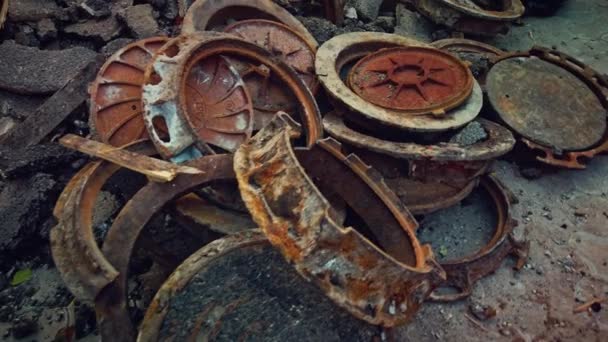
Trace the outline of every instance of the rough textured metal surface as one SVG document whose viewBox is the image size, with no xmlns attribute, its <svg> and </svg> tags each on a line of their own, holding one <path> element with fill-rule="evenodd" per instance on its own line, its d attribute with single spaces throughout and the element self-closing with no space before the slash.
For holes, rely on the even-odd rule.
<svg viewBox="0 0 608 342">
<path fill-rule="evenodd" d="M 203 58 L 193 55 L 184 70 L 183 88 L 185 108 L 182 115 L 198 138 L 205 143 L 231 152 L 235 150 L 240 144 L 251 136 L 254 122 L 253 102 L 241 77 L 226 58 L 219 55 Z"/>
<path fill-rule="evenodd" d="M 350 88 L 367 101 L 386 108 L 402 111 L 404 115 L 409 114 L 416 115 L 429 114 L 442 115 L 464 102 L 471 94 L 473 87 L 473 77 L 467 66 L 455 57 L 445 52 L 434 48 L 412 47 L 399 47 L 386 49 L 370 54 L 358 61 L 349 73 L 348 82 Z"/>
<path fill-rule="evenodd" d="M 98 320 L 98 328 L 103 340 L 114 341 L 132 341 L 135 334 L 127 309 L 127 280 L 130 260 L 135 244 L 143 229 L 157 211 L 170 201 L 212 181 L 234 179 L 232 168 L 232 155 L 224 154 L 203 157 L 189 162 L 188 165 L 199 169 L 204 173 L 196 175 L 180 175 L 171 182 L 167 183 L 155 183 L 151 182 L 135 194 L 119 213 L 107 234 L 102 250 L 108 261 L 118 272 L 118 277 L 106 286 L 97 296 L 95 300 L 95 308 Z M 120 336 L 115 335 L 117 331 L 121 332 Z"/>
<path fill-rule="evenodd" d="M 225 32 L 234 34 L 269 51 L 292 68 L 308 88 L 314 94 L 319 86 L 314 70 L 314 64 L 316 48 L 308 44 L 306 40 L 298 33 L 289 27 L 280 23 L 266 20 L 253 19 L 236 22 L 226 28 Z M 272 118 L 277 111 L 284 111 L 292 113 L 298 110 L 298 99 L 285 86 L 283 81 L 278 77 L 266 66 L 255 61 L 231 58 L 231 63 L 245 81 L 247 88 L 253 99 L 255 112 L 255 120 L 254 129 L 258 130 L 266 125 Z"/>
<path fill-rule="evenodd" d="M 237 234 L 211 242 L 187 259 L 162 286 L 149 307 L 139 331 L 138 341 L 188 340 L 195 337 L 210 341 L 283 341 L 288 340 L 317 341 L 345 341 L 368 342 L 380 337 L 379 329 L 361 321 L 335 306 L 320 290 L 299 276 L 258 229 L 250 232 Z"/>
<path fill-rule="evenodd" d="M 104 161 L 95 161 L 84 166 L 69 182 L 60 196 L 54 210 L 54 215 L 59 223 L 51 231 L 50 235 L 51 249 L 55 264 L 68 288 L 75 297 L 82 301 L 92 303 L 99 292 L 108 284 L 118 278 L 118 272 L 102 253 L 95 240 L 92 225 L 92 219 L 96 198 L 102 187 L 113 174 L 120 169 L 120 166 Z M 149 154 L 154 152 L 153 146 L 148 143 L 140 143 L 129 148 L 140 153 Z"/>
<path fill-rule="evenodd" d="M 433 145 L 424 145 L 415 143 L 395 142 L 382 139 L 367 135 L 347 126 L 339 112 L 333 112 L 326 115 L 323 120 L 324 127 L 328 134 L 345 143 L 354 146 L 398 158 L 416 160 L 457 161 L 469 161 L 494 159 L 509 152 L 515 144 L 515 140 L 510 131 L 499 125 L 483 119 L 478 119 L 488 134 L 487 139 L 472 145 L 463 147 L 456 144 L 444 143 Z"/>
<path fill-rule="evenodd" d="M 421 13 L 437 23 L 442 24 L 461 32 L 484 36 L 490 36 L 508 32 L 509 28 L 509 22 L 515 20 L 523 15 L 525 9 L 520 0 L 505 1 L 499 10 L 486 9 L 485 6 L 480 6 L 473 1 L 467 0 L 401 0 L 405 2 L 412 3 Z"/>
<path fill-rule="evenodd" d="M 454 54 L 462 60 L 470 63 L 470 68 L 475 78 L 480 84 L 483 90 L 485 91 L 485 83 L 486 75 L 491 65 L 491 61 L 497 57 L 506 53 L 506 52 L 488 44 L 468 39 L 450 38 L 436 41 L 431 44 L 432 46 Z"/>
<path fill-rule="evenodd" d="M 309 45 L 305 38 L 298 32 L 286 25 L 274 21 L 257 19 L 251 19 L 237 22 L 228 26 L 224 31 L 238 36 L 247 41 L 253 42 L 271 52 L 278 57 L 295 70 L 298 75 L 313 93 L 317 86 L 317 81 L 314 70 L 314 63 L 316 47 Z"/>
<path fill-rule="evenodd" d="M 98 158 L 109 161 L 115 164 L 145 175 L 154 181 L 163 182 L 167 182 L 172 180 L 179 174 L 201 174 L 200 170 L 191 167 L 178 165 L 136 153 L 121 149 L 92 140 L 87 139 L 73 134 L 69 134 L 62 137 L 59 141 L 61 145 Z"/>
<path fill-rule="evenodd" d="M 392 34 L 368 32 L 357 32 L 337 36 L 324 43 L 318 50 L 315 64 L 317 75 L 330 96 L 347 107 L 350 111 L 387 125 L 406 130 L 416 131 L 435 132 L 460 127 L 471 121 L 478 115 L 482 105 L 482 91 L 476 83 L 473 87 L 473 92 L 465 104 L 440 117 L 429 115 L 405 115 L 399 111 L 387 109 L 368 102 L 360 97 L 347 86 L 340 76 L 342 70 L 347 64 L 355 62 L 368 54 L 383 48 L 403 47 L 416 46 L 429 47 L 426 44 L 407 38 Z"/>
<path fill-rule="evenodd" d="M 192 127 L 184 118 L 186 92 L 180 90 L 186 75 L 184 71 L 194 57 L 199 60 L 214 56 L 221 55 L 234 59 L 241 58 L 262 64 L 283 82 L 284 87 L 293 93 L 299 105 L 300 118 L 305 128 L 307 145 L 312 145 L 322 134 L 320 115 L 316 103 L 310 92 L 292 69 L 269 52 L 253 43 L 248 42 L 229 34 L 212 32 L 206 32 L 184 36 L 180 36 L 164 46 L 159 52 L 154 62 L 150 64 L 146 71 L 146 83 L 143 88 L 144 118 L 151 139 L 163 157 L 179 162 L 197 157 L 210 151 L 207 143 L 193 134 Z M 154 122 L 159 119 L 164 120 L 168 128 L 168 138 L 163 139 L 155 129 Z"/>
<path fill-rule="evenodd" d="M 523 141 L 531 148 L 543 152 L 544 156 L 536 157 L 540 161 L 556 166 L 579 169 L 585 168 L 585 162 L 598 154 L 608 150 L 608 135 L 606 120 L 608 109 L 608 98 L 605 91 L 608 86 L 606 77 L 598 73 L 583 63 L 560 52 L 539 47 L 535 47 L 529 51 L 501 56 L 488 75 L 488 93 L 490 102 L 507 125 L 523 137 Z M 519 85 L 517 89 L 508 89 L 507 84 L 511 78 L 519 79 L 526 87 Z M 502 76 L 504 69 L 511 69 L 518 72 L 507 79 Z M 527 90 L 522 94 L 521 89 Z"/>
<path fill-rule="evenodd" d="M 408 209 L 412 214 L 417 215 L 425 214 L 449 207 L 459 202 L 469 194 L 477 184 L 480 175 L 486 173 L 490 164 L 490 161 L 466 162 L 454 161 L 446 162 L 425 161 L 417 162 L 392 157 L 360 148 L 349 148 L 360 157 L 366 163 L 374 167 L 383 177 L 387 185 Z M 430 171 L 427 175 L 426 170 Z"/>
<path fill-rule="evenodd" d="M 269 239 L 296 268 L 304 277 L 316 283 L 335 302 L 356 316 L 373 324 L 392 326 L 405 323 L 415 313 L 426 296 L 442 276 L 442 271 L 436 267 L 431 251 L 418 243 L 413 231 L 416 223 L 398 201 L 385 204 L 403 230 L 384 233 L 404 235 L 409 242 L 405 247 L 414 258 L 407 263 L 401 262 L 389 255 L 352 228 L 339 227 L 330 216 L 331 206 L 298 163 L 291 146 L 290 139 L 299 136 L 298 127 L 286 114 L 282 114 L 235 152 L 235 170 L 242 196 L 252 215 Z M 324 150 L 335 155 L 337 160 L 352 166 L 351 172 L 355 172 L 364 179 L 376 180 L 369 185 L 374 191 L 385 184 L 354 155 L 337 155 L 337 149 L 331 144 Z M 324 149 L 320 144 L 314 147 Z"/>
<path fill-rule="evenodd" d="M 140 139 L 146 139 L 148 135 L 143 120 L 141 97 L 141 88 L 144 82 L 144 72 L 146 67 L 152 60 L 153 54 L 169 40 L 165 37 L 154 37 L 138 41 L 125 46 L 110 57 L 101 68 L 95 80 L 89 88 L 91 98 L 90 105 L 90 116 L 89 120 L 94 136 L 103 142 L 116 146 L 122 146 Z"/>
<path fill-rule="evenodd" d="M 214 28 L 227 25 L 230 20 L 259 19 L 266 19 L 280 22 L 296 30 L 305 37 L 309 45 L 316 48 L 317 44 L 314 38 L 302 24 L 302 23 L 284 9 L 270 0 L 196 0 L 189 8 L 184 19 L 182 27 L 182 34 L 187 34 L 210 30 Z"/>
<path fill-rule="evenodd" d="M 530 243 L 516 240 L 513 234 L 513 229 L 517 223 L 510 215 L 511 198 L 498 180 L 490 176 L 481 178 L 481 185 L 491 196 L 495 204 L 497 215 L 496 229 L 489 243 L 481 249 L 472 255 L 454 260 L 442 262 L 441 266 L 446 270 L 448 277 L 442 287 L 456 289 L 458 293 L 440 294 L 438 289 L 429 298 L 436 301 L 453 301 L 465 298 L 470 295 L 475 282 L 498 269 L 507 256 L 512 255 L 517 258 L 516 269 L 520 269 L 525 264 Z"/>
</svg>

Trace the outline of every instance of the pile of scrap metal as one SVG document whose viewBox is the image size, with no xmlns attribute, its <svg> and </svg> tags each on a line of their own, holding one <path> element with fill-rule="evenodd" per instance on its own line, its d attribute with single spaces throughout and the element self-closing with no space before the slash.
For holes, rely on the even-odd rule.
<svg viewBox="0 0 608 342">
<path fill-rule="evenodd" d="M 398 35 L 362 32 L 339 35 L 319 47 L 307 30 L 289 13 L 269 0 L 196 0 L 185 13 L 181 36 L 150 38 L 127 45 L 104 64 L 90 89 L 92 140 L 68 134 L 60 140 L 63 145 L 96 157 L 69 182 L 54 209 L 58 222 L 50 237 L 55 262 L 70 290 L 79 300 L 94 303 L 103 340 L 154 340 L 230 336 L 234 339 L 277 336 L 271 326 L 289 326 L 280 332 L 297 330 L 298 320 L 270 314 L 263 325 L 246 322 L 252 306 L 259 315 L 264 315 L 263 304 L 251 293 L 233 293 L 242 276 L 234 266 L 244 262 L 260 287 L 267 287 L 292 268 L 347 313 L 372 325 L 391 327 L 407 323 L 426 300 L 451 301 L 468 297 L 475 281 L 495 271 L 509 254 L 517 257 L 516 268 L 525 264 L 528 244 L 515 238 L 510 208 L 514 197 L 489 171 L 493 161 L 512 150 L 517 140 L 508 128 L 480 117 L 485 91 L 498 117 L 526 146 L 546 152 L 539 160 L 559 166 L 582 168 L 581 157 L 589 158 L 606 149 L 606 79 L 576 60 L 559 53 L 538 48 L 525 53 L 510 54 L 483 44 L 463 39 L 439 41 L 429 45 Z M 246 212 L 260 229 L 255 229 L 244 220 L 219 219 L 204 246 L 185 260 L 159 256 L 154 260 L 172 275 L 161 278 L 138 330 L 129 312 L 129 266 L 137 249 L 154 249 L 156 245 L 146 239 L 145 228 L 159 211 L 171 209 L 194 225 L 218 218 L 217 211 Z M 489 223 L 490 237 L 480 249 L 438 262 L 430 245 L 420 243 L 417 216 L 435 213 L 455 205 L 479 191 L 491 198 L 494 221 Z M 92 224 L 96 200 L 102 188 L 124 169 L 148 176 L 148 182 L 137 190 L 115 218 L 101 245 L 96 242 Z M 262 261 L 278 251 L 289 264 L 276 268 Z M 218 286 L 233 298 L 216 297 Z M 322 116 L 317 101 L 330 108 Z"/>
</svg>

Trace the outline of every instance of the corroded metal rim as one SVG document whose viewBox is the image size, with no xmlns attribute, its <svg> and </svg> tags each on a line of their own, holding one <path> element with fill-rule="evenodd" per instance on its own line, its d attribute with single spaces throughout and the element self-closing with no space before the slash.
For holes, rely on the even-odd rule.
<svg viewBox="0 0 608 342">
<path fill-rule="evenodd" d="M 289 141 L 299 135 L 299 126 L 285 114 L 280 114 L 267 126 L 236 151 L 234 166 L 242 196 L 254 219 L 262 229 L 273 245 L 277 246 L 288 260 L 294 263 L 298 272 L 321 287 L 331 299 L 357 317 L 373 324 L 392 326 L 405 323 L 418 309 L 420 304 L 443 275 L 427 246 L 420 246 L 412 230 L 416 223 L 398 201 L 385 204 L 404 230 L 388 234 L 406 234 L 415 254 L 414 264 L 410 265 L 400 262 L 383 251 L 354 229 L 341 227 L 330 216 L 331 206 L 305 172 L 297 159 Z M 378 194 L 379 186 L 387 188 L 378 176 L 370 176 L 369 167 L 353 155 L 346 156 L 337 149 L 336 143 L 321 142 L 312 148 L 325 149 L 325 153 L 335 153 L 341 161 L 355 167 L 349 170 L 376 180 L 368 185 Z M 401 207 L 400 211 L 394 209 Z"/>
<path fill-rule="evenodd" d="M 514 20 L 520 17 L 524 14 L 525 8 L 520 0 L 509 0 L 510 7 L 503 11 L 498 11 L 486 10 L 476 5 L 470 3 L 472 2 L 467 2 L 452 0 L 433 0 L 441 3 L 474 17 L 492 20 L 500 20 L 509 21 Z"/>
<path fill-rule="evenodd" d="M 341 69 L 346 65 L 382 48 L 417 46 L 428 47 L 429 45 L 410 39 L 392 34 L 368 32 L 357 32 L 337 36 L 324 43 L 318 50 L 315 65 L 317 74 L 322 84 L 331 96 L 342 103 L 353 112 L 384 124 L 406 130 L 426 132 L 435 132 L 460 127 L 471 121 L 478 115 L 482 105 L 482 94 L 478 84 L 474 84 L 473 93 L 463 105 L 440 117 L 429 115 L 420 115 L 416 116 L 406 115 L 399 111 L 387 109 L 370 103 L 361 98 L 346 85 L 340 76 Z"/>
<path fill-rule="evenodd" d="M 319 46 L 314 38 L 301 22 L 284 9 L 270 0 L 196 0 L 189 8 L 184 19 L 182 27 L 182 34 L 191 34 L 197 32 L 210 30 L 213 23 L 219 13 L 232 10 L 233 14 L 239 15 L 239 19 L 268 19 L 278 21 L 290 27 L 295 29 L 303 35 L 311 46 L 315 47 Z"/>
<path fill-rule="evenodd" d="M 534 46 L 530 51 L 509 53 L 500 56 L 493 60 L 493 65 L 510 58 L 523 57 L 535 57 L 563 68 L 585 83 L 597 97 L 601 104 L 606 109 L 608 117 L 608 96 L 606 92 L 608 88 L 608 77 L 599 73 L 580 61 L 564 53 L 542 47 Z M 550 165 L 567 168 L 576 169 L 586 169 L 585 163 L 596 155 L 608 152 L 608 130 L 607 128 L 600 141 L 590 148 L 580 151 L 565 151 L 561 154 L 556 153 L 553 147 L 542 144 L 523 137 L 520 139 L 530 148 L 542 152 L 544 156 L 537 156 L 537 160 Z"/>
<path fill-rule="evenodd" d="M 106 286 L 99 293 L 95 299 L 95 307 L 98 319 L 100 333 L 103 340 L 117 340 L 116 332 L 121 331 L 120 340 L 129 341 L 134 334 L 134 330 L 127 309 L 127 280 L 129 263 L 136 242 L 144 227 L 159 209 L 172 200 L 212 181 L 234 179 L 234 174 L 232 170 L 232 155 L 223 154 L 208 156 L 191 161 L 187 165 L 200 169 L 204 173 L 195 175 L 180 175 L 171 182 L 167 183 L 157 183 L 151 182 L 135 194 L 132 198 L 122 209 L 107 234 L 102 250 L 108 261 L 118 272 L 118 277 Z"/>
<path fill-rule="evenodd" d="M 117 146 L 121 146 L 134 141 L 147 138 L 147 133 L 143 121 L 141 97 L 141 88 L 143 84 L 144 70 L 158 49 L 170 39 L 165 37 L 154 37 L 137 41 L 122 48 L 112 55 L 108 59 L 100 69 L 96 78 L 91 84 L 89 91 L 91 97 L 89 122 L 93 135 L 103 142 Z M 108 95 L 101 94 L 101 88 L 113 87 Z"/>
<path fill-rule="evenodd" d="M 95 161 L 86 165 L 71 179 L 58 199 L 53 213 L 59 223 L 51 231 L 50 236 L 51 250 L 55 264 L 70 291 L 81 301 L 92 302 L 103 288 L 118 277 L 118 271 L 108 262 L 95 241 L 92 225 L 92 219 L 96 198 L 102 187 L 113 174 L 120 169 L 120 166 L 104 161 Z M 148 141 L 130 146 L 129 150 L 149 155 L 155 153 L 153 146 Z"/>
<path fill-rule="evenodd" d="M 415 160 L 460 161 L 491 160 L 508 153 L 512 149 L 515 143 L 515 139 L 509 130 L 499 125 L 484 119 L 478 119 L 488 134 L 488 139 L 466 147 L 447 143 L 429 146 L 412 143 L 393 142 L 366 135 L 347 127 L 342 116 L 337 112 L 333 112 L 326 115 L 323 120 L 324 127 L 328 134 L 350 145 L 399 158 Z"/>
<path fill-rule="evenodd" d="M 464 186 L 463 188 L 456 192 L 450 197 L 442 197 L 435 200 L 424 203 L 425 202 L 411 203 L 405 202 L 408 209 L 412 214 L 417 215 L 422 215 L 427 214 L 443 209 L 453 206 L 460 202 L 469 195 L 478 184 L 478 180 L 479 179 L 475 178 Z"/>
<path fill-rule="evenodd" d="M 319 84 L 314 71 L 314 62 L 317 46 L 310 44 L 302 34 L 288 26 L 275 21 L 259 19 L 251 19 L 236 22 L 225 28 L 224 32 L 236 35 L 245 40 L 249 40 L 238 31 L 242 26 L 249 27 L 250 30 L 254 30 L 256 25 L 261 26 L 266 26 L 286 32 L 289 39 L 294 41 L 302 47 L 288 52 L 277 49 L 277 46 L 286 45 L 285 41 L 280 41 L 275 40 L 269 30 L 264 43 L 251 41 L 281 57 L 285 63 L 292 67 L 311 91 L 314 95 L 318 89 Z M 309 70 L 302 70 L 301 66 L 294 63 L 290 63 L 288 59 L 300 52 L 306 52 L 310 54 L 310 66 Z M 305 80 L 308 75 L 310 80 Z"/>
<path fill-rule="evenodd" d="M 459 293 L 445 294 L 438 294 L 433 292 L 429 300 L 447 302 L 462 299 L 471 294 L 473 284 L 478 280 L 493 272 L 501 266 L 502 262 L 507 256 L 512 255 L 517 258 L 516 269 L 520 269 L 525 263 L 528 255 L 529 243 L 516 240 L 513 234 L 513 228 L 518 224 L 511 216 L 511 199 L 501 183 L 492 176 L 486 176 L 481 179 L 481 185 L 491 196 L 495 204 L 497 213 L 497 225 L 493 236 L 488 244 L 472 255 L 452 261 L 440 263 L 448 275 L 447 281 L 440 287 L 449 287 L 457 289 Z"/>
<path fill-rule="evenodd" d="M 477 41 L 468 39 L 454 38 L 444 39 L 435 41 L 430 44 L 436 48 L 441 49 L 445 51 L 456 52 L 466 52 L 486 54 L 495 56 L 499 56 L 505 54 L 506 52 L 491 45 L 487 44 Z"/>
<path fill-rule="evenodd" d="M 264 234 L 259 230 L 256 229 L 245 232 L 232 234 L 223 238 L 213 241 L 200 249 L 185 260 L 172 274 L 163 284 L 154 297 L 147 310 L 139 330 L 137 341 L 156 341 L 160 338 L 158 335 L 168 312 L 171 299 L 174 296 L 186 287 L 197 273 L 202 272 L 207 268 L 209 264 L 215 260 L 240 249 L 255 246 L 266 246 L 270 244 Z"/>
<path fill-rule="evenodd" d="M 199 59 L 220 54 L 237 56 L 257 61 L 265 65 L 282 80 L 293 93 L 301 106 L 301 119 L 305 128 L 307 145 L 310 146 L 323 135 L 319 110 L 310 91 L 293 70 L 283 62 L 264 49 L 254 44 L 224 33 L 206 32 L 187 36 L 181 36 L 169 42 L 158 53 L 155 61 L 148 66 L 145 76 L 146 82 L 143 88 L 143 97 L 145 110 L 144 119 L 151 138 L 161 155 L 176 162 L 192 159 L 205 153 L 205 147 L 200 145 L 205 142 L 197 141 L 191 133 L 189 125 L 183 118 L 185 103 L 183 92 L 178 90 L 184 76 L 183 69 L 193 55 Z M 154 117 L 162 117 L 168 125 L 169 141 L 163 140 L 156 131 L 154 124 Z"/>
<path fill-rule="evenodd" d="M 431 114 L 438 115 L 443 115 L 448 111 L 460 105 L 470 96 L 473 89 L 474 80 L 472 74 L 467 65 L 451 54 L 435 48 L 417 47 L 397 47 L 384 49 L 370 54 L 360 59 L 349 73 L 348 84 L 351 89 L 369 102 L 393 110 L 398 110 L 404 114 L 415 115 Z M 411 101 L 405 101 L 399 104 L 398 97 L 407 88 L 412 88 L 418 93 L 418 97 L 428 101 L 425 87 L 429 84 L 440 85 L 449 88 L 448 96 L 444 96 L 437 103 L 429 102 L 425 105 L 417 108 L 412 106 Z M 366 93 L 369 85 L 365 86 L 360 83 L 370 76 L 370 72 L 377 73 L 383 72 L 384 78 L 378 79 L 372 86 L 378 89 L 383 86 L 391 92 L 389 98 L 395 100 L 387 104 L 385 92 L 381 98 Z M 415 78 L 409 77 L 405 80 L 399 79 L 399 70 L 404 68 L 415 68 L 419 75 Z M 378 67 L 370 69 L 369 65 L 383 58 L 391 62 L 390 66 L 380 71 Z M 438 75 L 442 71 L 452 71 L 450 80 L 440 79 Z M 463 84 L 448 84 L 456 81 L 463 81 Z M 410 61 L 399 61 L 400 57 Z M 443 88 L 444 95 L 447 89 Z"/>
</svg>

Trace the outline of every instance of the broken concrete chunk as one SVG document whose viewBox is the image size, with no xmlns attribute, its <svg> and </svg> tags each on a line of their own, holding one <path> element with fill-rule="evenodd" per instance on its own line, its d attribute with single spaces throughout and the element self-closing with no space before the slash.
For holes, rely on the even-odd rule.
<svg viewBox="0 0 608 342">
<path fill-rule="evenodd" d="M 118 38 L 114 40 L 113 40 L 108 43 L 102 48 L 100 52 L 105 56 L 109 57 L 120 49 L 133 42 L 134 40 L 130 38 Z"/>
<path fill-rule="evenodd" d="M 155 19 L 152 6 L 148 4 L 142 4 L 140 5 L 132 6 L 119 14 L 120 19 L 125 22 L 135 38 L 141 39 L 158 35 L 160 31 L 158 24 Z"/>
<path fill-rule="evenodd" d="M 53 172 L 59 168 L 64 167 L 82 156 L 76 152 L 65 148 L 57 144 L 40 144 L 28 147 L 24 149 L 18 150 L 2 147 L 0 147 L 0 177 L 3 179 L 11 179 L 19 177 L 28 176 L 35 173 L 44 171 Z"/>
<path fill-rule="evenodd" d="M 347 6 L 351 6 L 356 9 L 359 18 L 365 21 L 371 21 L 375 20 L 378 16 L 381 4 L 382 4 L 383 0 L 347 0 Z"/>
<path fill-rule="evenodd" d="M 434 29 L 434 24 L 426 18 L 422 16 L 418 13 L 410 10 L 403 4 L 397 4 L 396 11 L 396 24 L 394 33 L 405 36 L 414 38 L 424 42 L 431 42 L 433 37 L 432 36 Z"/>
<path fill-rule="evenodd" d="M 9 2 L 8 17 L 11 22 L 19 22 L 30 21 L 34 22 L 46 18 L 55 18 L 61 16 L 62 10 L 54 1 L 46 0 L 10 0 Z"/>
<path fill-rule="evenodd" d="M 0 45 L 0 89 L 23 94 L 47 94 L 57 91 L 83 67 L 95 58 L 96 53 L 86 48 L 78 47 L 62 50 L 41 50 L 16 44 L 14 41 L 6 41 Z"/>
<path fill-rule="evenodd" d="M 28 25 L 19 25 L 15 34 L 14 38 L 15 42 L 21 45 L 29 46 L 33 47 L 37 47 L 40 45 L 40 41 L 38 40 L 33 28 Z"/>
<path fill-rule="evenodd" d="M 37 23 L 36 30 L 37 35 L 41 42 L 45 42 L 49 41 L 53 39 L 57 38 L 57 29 L 54 21 L 48 18 L 46 18 L 41 20 Z"/>
<path fill-rule="evenodd" d="M 110 2 L 106 0 L 85 0 L 78 6 L 88 14 L 93 17 L 100 18 L 109 16 L 111 13 Z"/>
<path fill-rule="evenodd" d="M 121 23 L 113 16 L 99 20 L 91 20 L 66 26 L 63 31 L 68 34 L 72 34 L 84 39 L 95 39 L 107 42 L 118 36 L 121 33 L 122 27 Z"/>
<path fill-rule="evenodd" d="M 27 116 L 35 111 L 47 98 L 46 96 L 42 96 L 20 95 L 6 91 L 0 90 L 0 117 L 10 117 L 17 120 L 18 122 L 24 120 Z"/>
<path fill-rule="evenodd" d="M 3 254 L 13 252 L 18 248 L 20 244 L 37 235 L 37 231 L 42 225 L 40 223 L 51 215 L 53 204 L 59 194 L 59 188 L 57 183 L 49 174 L 37 174 L 29 178 L 26 178 L 4 183 L 3 189 L 0 193 L 0 220 L 2 224 L 0 227 L 0 235 L 3 237 L 0 240 L 0 249 L 3 250 Z"/>
<path fill-rule="evenodd" d="M 454 143 L 463 146 L 469 146 L 484 140 L 488 138 L 488 134 L 481 124 L 477 121 L 473 121 L 467 125 L 455 135 L 450 139 L 450 143 Z"/>
</svg>

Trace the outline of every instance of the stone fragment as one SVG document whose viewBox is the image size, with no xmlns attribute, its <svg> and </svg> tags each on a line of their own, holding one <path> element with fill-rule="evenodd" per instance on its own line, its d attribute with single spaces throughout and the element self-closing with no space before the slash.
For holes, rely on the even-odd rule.
<svg viewBox="0 0 608 342">
<path fill-rule="evenodd" d="M 55 18 L 61 16 L 62 10 L 54 1 L 46 0 L 10 0 L 9 2 L 8 17 L 11 22 L 22 22 L 26 21 L 31 22 L 35 22 L 45 18 Z"/>
<path fill-rule="evenodd" d="M 160 31 L 158 24 L 155 19 L 152 6 L 148 4 L 142 4 L 140 5 L 132 6 L 119 14 L 120 19 L 123 21 L 130 30 L 133 36 L 137 39 L 141 39 L 158 35 Z"/>
<path fill-rule="evenodd" d="M 55 24 L 53 20 L 48 18 L 46 18 L 39 21 L 36 25 L 36 30 L 37 36 L 41 42 L 46 42 L 51 40 L 57 38 L 57 29 Z"/>
<path fill-rule="evenodd" d="M 0 240 L 0 248 L 3 252 L 0 260 L 11 257 L 9 255 L 18 252 L 19 247 L 27 243 L 31 239 L 37 237 L 43 221 L 51 216 L 54 204 L 59 194 L 61 187 L 49 174 L 44 174 L 40 173 L 28 178 L 24 178 L 4 183 L 0 195 L 0 220 L 2 224 L 0 227 L 0 235 L 3 237 Z"/>
<path fill-rule="evenodd" d="M 347 0 L 347 6 L 351 6 L 355 8 L 359 18 L 365 21 L 371 21 L 375 20 L 378 16 L 380 8 L 382 4 L 383 0 Z"/>
<path fill-rule="evenodd" d="M 93 17 L 100 18 L 109 16 L 111 13 L 110 2 L 105 0 L 85 0 L 78 6 L 88 14 Z"/>
<path fill-rule="evenodd" d="M 404 4 L 397 4 L 396 11 L 396 24 L 394 33 L 400 35 L 410 37 L 425 42 L 431 42 L 433 33 L 435 27 L 433 23 L 418 13 L 410 10 Z"/>
<path fill-rule="evenodd" d="M 47 94 L 57 91 L 83 67 L 95 58 L 95 52 L 85 48 L 77 47 L 61 50 L 41 50 L 16 44 L 14 41 L 5 41 L 0 46 L 0 89 L 23 94 Z"/>
<path fill-rule="evenodd" d="M 46 172 L 51 173 L 67 166 L 72 162 L 82 156 L 75 151 L 67 149 L 60 145 L 54 144 L 40 144 L 31 146 L 18 150 L 7 148 L 0 146 L 0 177 L 3 179 L 15 179 L 13 178 L 28 176 L 35 173 L 42 172 Z"/>
<path fill-rule="evenodd" d="M 22 45 L 34 47 L 39 47 L 40 43 L 32 27 L 28 25 L 19 25 L 15 34 L 14 38 L 16 43 Z"/>
<path fill-rule="evenodd" d="M 111 16 L 104 19 L 98 20 L 90 20 L 66 26 L 63 30 L 66 34 L 71 34 L 83 39 L 94 39 L 107 42 L 121 34 L 122 26 L 115 16 Z"/>
<path fill-rule="evenodd" d="M 450 139 L 450 143 L 457 144 L 461 146 L 469 146 L 481 141 L 487 139 L 488 135 L 482 125 L 478 121 L 473 121 L 467 125 L 456 134 Z"/>
<path fill-rule="evenodd" d="M 130 38 L 118 38 L 109 42 L 102 48 L 100 52 L 105 56 L 109 57 L 120 49 L 133 42 L 134 42 L 134 40 Z"/>
<path fill-rule="evenodd" d="M 6 91 L 0 90 L 0 117 L 10 117 L 20 121 L 24 120 L 28 116 L 48 98 L 44 96 L 20 95 Z"/>
</svg>

